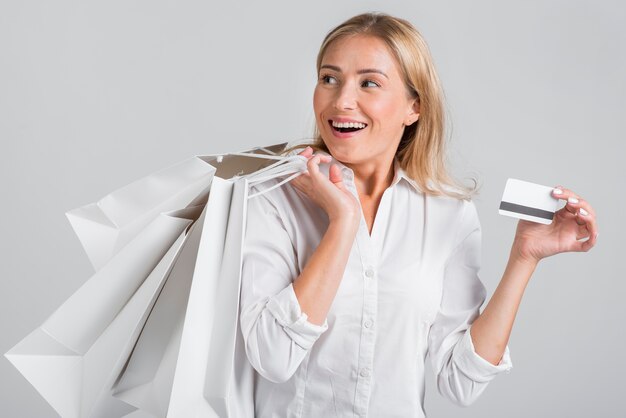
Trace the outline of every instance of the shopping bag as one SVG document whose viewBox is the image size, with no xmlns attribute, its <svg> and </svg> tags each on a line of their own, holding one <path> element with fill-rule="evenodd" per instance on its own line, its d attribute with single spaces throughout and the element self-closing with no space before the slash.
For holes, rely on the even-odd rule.
<svg viewBox="0 0 626 418">
<path fill-rule="evenodd" d="M 193 206 L 194 199 L 198 199 L 207 193 L 215 168 L 201 159 L 194 157 L 139 180 L 111 193 L 97 202 L 69 211 L 66 215 L 96 271 L 101 268 L 156 217 L 163 212 Z M 198 201 L 198 205 L 204 202 Z"/>
<path fill-rule="evenodd" d="M 154 416 L 183 416 L 244 416 L 251 411 L 251 371 L 238 340 L 237 320 L 241 245 L 248 182 L 252 175 L 259 181 L 289 174 L 296 175 L 305 170 L 302 159 L 277 157 L 285 143 L 241 153 L 197 157 L 147 177 L 112 193 L 97 203 L 69 212 L 68 216 L 96 270 L 95 274 L 42 325 L 5 354 L 62 417 L 139 415 L 131 412 L 136 408 Z M 193 350 L 196 326 L 203 331 L 202 342 L 207 351 Z M 208 290 L 214 303 L 208 310 L 201 294 Z M 184 400 L 191 400 L 191 408 L 179 408 Z"/>
<path fill-rule="evenodd" d="M 123 372 L 111 390 L 114 396 L 137 409 L 146 412 L 149 416 L 162 417 L 166 416 L 178 354 L 189 293 L 206 212 L 203 212 L 190 233 L 186 244 L 179 256 L 145 324 L 131 355 L 127 361 Z"/>
<path fill-rule="evenodd" d="M 117 401 L 107 393 L 123 366 L 170 270 L 186 238 L 186 229 L 197 215 L 199 207 L 160 214 L 132 241 L 81 287 L 38 328 L 8 352 L 6 356 L 62 417 L 97 416 L 96 411 L 103 410 L 111 412 L 129 410 L 122 402 Z"/>
<path fill-rule="evenodd" d="M 215 162 L 220 161 L 220 177 L 231 178 L 241 172 L 250 172 L 261 168 L 262 160 L 242 159 L 236 155 L 207 155 L 193 157 L 134 182 L 109 194 L 97 202 L 69 211 L 66 215 L 71 224 L 95 270 L 98 270 L 160 213 L 191 206 L 205 204 L 212 178 L 216 171 Z M 266 147 L 259 147 L 242 153 L 276 156 L 285 148 L 287 142 Z"/>
<path fill-rule="evenodd" d="M 246 357 L 238 319 L 242 247 L 249 185 L 274 178 L 297 175 L 306 169 L 305 159 L 282 160 L 281 164 L 234 179 L 214 178 L 205 211 L 200 240 L 184 322 L 180 310 L 170 317 L 169 325 L 164 328 L 160 323 L 163 316 L 156 311 L 165 304 L 158 303 L 148 321 L 125 370 L 115 388 L 115 396 L 154 416 L 183 417 L 254 417 L 253 390 L 253 370 Z M 156 352 L 160 355 L 147 356 L 146 352 Z M 274 187 L 289 181 L 288 177 Z M 162 297 L 169 297 L 166 288 Z M 170 296 L 177 291 L 172 286 Z"/>
</svg>

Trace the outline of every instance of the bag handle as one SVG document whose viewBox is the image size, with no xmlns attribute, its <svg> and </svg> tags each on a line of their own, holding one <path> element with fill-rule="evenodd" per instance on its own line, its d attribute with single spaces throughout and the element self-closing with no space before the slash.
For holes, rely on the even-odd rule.
<svg viewBox="0 0 626 418">
<path fill-rule="evenodd" d="M 259 154 L 244 152 L 232 152 L 227 154 L 230 155 L 275 160 L 275 162 L 253 173 L 245 175 L 238 175 L 233 177 L 233 180 L 244 178 L 247 179 L 250 186 L 257 185 L 275 178 L 287 175 L 290 176 L 275 185 L 262 191 L 249 195 L 248 200 L 266 193 L 285 184 L 307 171 L 306 163 L 308 159 L 300 155 L 295 155 L 284 157 L 264 148 L 258 148 L 274 155 Z M 223 156 L 217 156 L 217 163 L 222 162 Z"/>
<path fill-rule="evenodd" d="M 281 157 L 277 157 L 277 162 L 253 173 L 242 177 L 247 179 L 250 186 L 257 185 L 275 178 L 287 175 L 287 178 L 272 186 L 266 189 L 248 196 L 249 199 L 259 196 L 281 186 L 299 176 L 307 171 L 307 158 L 299 155 L 293 155 L 295 156 Z"/>
<path fill-rule="evenodd" d="M 280 187 L 284 184 L 301 175 L 304 172 L 298 172 L 287 178 L 288 179 L 283 180 L 275 185 L 262 191 L 252 194 L 248 196 L 248 200 L 258 196 L 268 192 L 276 188 Z"/>
</svg>

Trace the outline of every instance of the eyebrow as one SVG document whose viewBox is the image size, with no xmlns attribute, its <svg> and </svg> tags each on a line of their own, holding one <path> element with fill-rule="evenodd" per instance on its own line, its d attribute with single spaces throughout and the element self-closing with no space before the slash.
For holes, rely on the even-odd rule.
<svg viewBox="0 0 626 418">
<path fill-rule="evenodd" d="M 386 77 L 386 78 L 390 78 L 381 70 L 380 70 L 373 68 L 364 68 L 366 69 L 361 69 L 357 71 L 357 74 L 361 74 L 376 73 L 380 74 Z M 340 67 L 332 65 L 323 65 L 319 68 L 321 69 L 325 69 L 324 68 L 336 71 L 338 72 L 342 72 L 340 68 Z"/>
</svg>

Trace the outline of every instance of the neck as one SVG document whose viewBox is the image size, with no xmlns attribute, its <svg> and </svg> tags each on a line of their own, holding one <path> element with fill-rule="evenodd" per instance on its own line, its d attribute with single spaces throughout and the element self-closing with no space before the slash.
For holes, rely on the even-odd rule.
<svg viewBox="0 0 626 418">
<path fill-rule="evenodd" d="M 349 166 L 354 173 L 354 182 L 359 195 L 363 195 L 369 197 L 381 196 L 384 192 L 391 184 L 394 178 L 395 173 L 394 166 L 394 161 L 393 159 L 385 164 L 377 164 L 373 163 Z"/>
</svg>

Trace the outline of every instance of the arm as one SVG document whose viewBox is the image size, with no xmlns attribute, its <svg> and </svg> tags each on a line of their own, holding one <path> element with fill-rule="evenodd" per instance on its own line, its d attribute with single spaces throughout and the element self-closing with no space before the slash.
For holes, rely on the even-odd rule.
<svg viewBox="0 0 626 418">
<path fill-rule="evenodd" d="M 483 358 L 495 365 L 499 363 L 507 346 L 515 318 L 526 287 L 537 265 L 535 261 L 522 259 L 513 248 L 503 276 L 493 295 L 482 313 L 475 321 L 472 326 L 471 338 L 477 353 Z"/>
<path fill-rule="evenodd" d="M 591 205 L 570 190 L 558 187 L 553 193 L 555 198 L 567 200 L 567 204 L 561 210 L 557 211 L 551 225 L 546 225 L 525 221 L 519 221 L 516 233 L 505 272 L 495 292 L 484 311 L 472 326 L 472 339 L 479 354 L 493 364 L 497 364 L 509 339 L 515 318 L 525 289 L 537 265 L 541 259 L 563 252 L 576 251 L 588 251 L 596 244 L 597 228 L 595 213 Z M 586 237 L 587 241 L 578 241 Z"/>
<path fill-rule="evenodd" d="M 326 324 L 319 326 L 309 322 L 306 314 L 301 310 L 293 288 L 292 281 L 298 274 L 298 266 L 297 255 L 282 218 L 275 207 L 266 196 L 259 196 L 249 201 L 243 253 L 240 316 L 241 329 L 246 353 L 248 359 L 257 372 L 266 379 L 276 383 L 284 382 L 290 378 L 297 369 L 313 344 L 326 329 Z"/>
<path fill-rule="evenodd" d="M 478 316 L 478 308 L 484 300 L 484 287 L 482 297 L 476 300 L 476 309 L 470 317 L 465 334 L 455 343 L 452 355 L 446 354 L 446 348 L 453 343 L 440 343 L 438 334 L 446 334 L 438 329 L 452 328 L 454 323 L 452 314 L 444 314 L 435 330 L 433 341 L 436 351 L 434 362 L 438 371 L 438 388 L 445 396 L 462 405 L 468 405 L 476 399 L 495 375 L 512 367 L 507 344 L 524 291 L 539 261 L 544 258 L 562 252 L 587 252 L 594 246 L 598 235 L 595 212 L 589 204 L 569 190 L 563 188 L 553 194 L 560 199 L 569 200 L 563 208 L 557 212 L 550 226 L 522 220 L 519 221 L 509 260 L 502 279 L 483 313 Z M 476 275 L 479 268 L 480 226 L 472 204 L 468 225 L 473 229 L 450 260 L 446 269 L 446 279 L 452 278 L 448 275 L 449 269 L 456 270 L 459 277 Z M 451 298 L 445 296 L 445 287 L 441 310 L 456 310 L 445 306 L 459 306 L 460 297 L 451 304 Z M 454 339 L 454 332 L 443 339 Z M 457 331 L 463 330 L 466 326 L 462 323 Z M 471 321 L 472 316 L 476 317 L 475 321 Z"/>
<path fill-rule="evenodd" d="M 338 221 L 331 222 L 321 242 L 309 260 L 302 273 L 295 281 L 293 287 L 302 310 L 307 313 L 310 320 L 315 324 L 320 324 L 324 322 L 336 294 L 344 273 L 357 230 L 348 222 Z"/>
<path fill-rule="evenodd" d="M 443 275 L 442 295 L 438 313 L 430 329 L 428 341 L 429 352 L 434 371 L 437 377 L 437 386 L 441 395 L 459 405 L 466 406 L 474 402 L 486 388 L 489 382 L 499 374 L 509 370 L 512 366 L 507 346 L 504 347 L 497 360 L 503 359 L 496 366 L 479 355 L 473 344 L 474 326 L 479 315 L 480 309 L 486 298 L 486 290 L 478 275 L 481 262 L 481 231 L 478 216 L 473 202 L 465 202 L 455 245 L 445 264 Z"/>
<path fill-rule="evenodd" d="M 308 173 L 294 180 L 292 184 L 317 204 L 327 213 L 329 220 L 329 226 L 320 244 L 307 263 L 301 274 L 294 282 L 294 290 L 302 310 L 307 313 L 313 323 L 320 324 L 324 321 L 335 297 L 346 267 L 354 240 L 359 226 L 361 210 L 357 200 L 343 183 L 343 177 L 338 167 L 332 164 L 329 170 L 329 178 L 319 172 L 319 163 L 323 161 L 330 162 L 331 157 L 313 156 L 312 149 L 308 148 L 301 154 L 309 158 L 307 165 Z"/>
<path fill-rule="evenodd" d="M 328 328 L 325 319 L 341 281 L 360 219 L 355 216 L 355 211 L 341 210 L 341 199 L 328 198 L 329 188 L 331 193 L 338 193 L 339 187 L 320 174 L 317 165 L 321 161 L 317 158 L 309 160 L 308 169 L 315 181 L 323 184 L 312 184 L 310 179 L 293 182 L 312 193 L 319 193 L 319 188 L 326 188 L 325 196 L 314 195 L 316 200 L 334 208 L 329 215 L 330 223 L 319 245 L 298 276 L 297 269 L 298 264 L 295 250 L 278 211 L 265 195 L 254 198 L 249 203 L 242 276 L 241 305 L 241 327 L 248 359 L 259 374 L 274 382 L 284 382 L 293 375 L 315 341 Z M 341 183 L 341 175 L 336 166 L 329 179 Z M 349 191 L 341 191 L 345 203 L 347 199 Z"/>
</svg>

